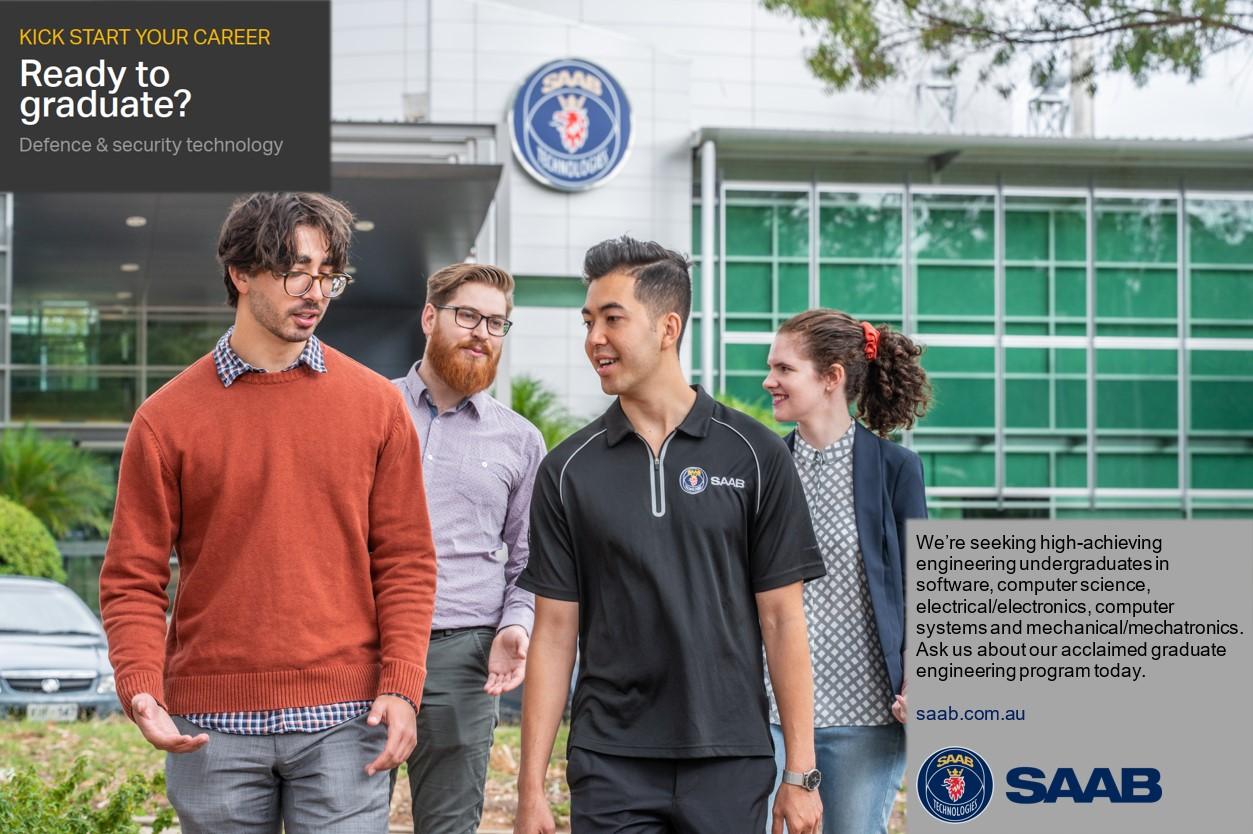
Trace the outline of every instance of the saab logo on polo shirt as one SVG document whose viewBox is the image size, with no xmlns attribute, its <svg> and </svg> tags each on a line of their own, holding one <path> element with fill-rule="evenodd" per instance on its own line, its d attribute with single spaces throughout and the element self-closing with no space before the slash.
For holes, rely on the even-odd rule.
<svg viewBox="0 0 1253 834">
<path fill-rule="evenodd" d="M 697 466 L 684 468 L 680 474 L 680 485 L 682 490 L 693 495 L 698 494 L 704 491 L 708 485 L 709 479 L 704 469 Z"/>
<path fill-rule="evenodd" d="M 703 492 L 708 485 L 742 488 L 746 485 L 744 479 L 718 476 L 708 476 L 703 468 L 695 466 L 683 469 L 680 473 L 680 486 L 686 492 L 694 495 Z"/>
</svg>

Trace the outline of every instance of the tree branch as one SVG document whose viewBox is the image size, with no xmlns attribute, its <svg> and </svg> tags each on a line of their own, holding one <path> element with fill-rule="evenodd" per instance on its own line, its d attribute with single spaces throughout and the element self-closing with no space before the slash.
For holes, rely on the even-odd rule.
<svg viewBox="0 0 1253 834">
<path fill-rule="evenodd" d="M 1004 30 L 983 26 L 973 26 L 968 23 L 919 10 L 919 14 L 932 24 L 953 29 L 957 34 L 970 36 L 981 35 L 1006 44 L 1018 46 L 1035 46 L 1066 43 L 1071 41 L 1098 37 L 1122 31 L 1129 31 L 1152 28 L 1156 29 L 1199 24 L 1210 29 L 1245 35 L 1253 35 L 1253 28 L 1241 26 L 1225 20 L 1216 21 L 1201 15 L 1160 17 L 1154 20 L 1135 20 L 1128 22 L 1117 22 L 1125 17 L 1138 16 L 1142 12 L 1133 12 L 1111 18 L 1093 26 L 1067 27 L 1042 32 L 1028 29 Z"/>
</svg>

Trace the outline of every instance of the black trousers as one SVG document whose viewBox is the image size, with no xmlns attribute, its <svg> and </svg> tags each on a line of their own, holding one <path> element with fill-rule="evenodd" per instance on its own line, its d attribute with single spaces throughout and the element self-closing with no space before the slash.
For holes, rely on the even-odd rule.
<svg viewBox="0 0 1253 834">
<path fill-rule="evenodd" d="M 638 758 L 609 755 L 572 747 L 566 772 L 571 791 L 571 834 L 759 834 L 766 829 L 768 802 L 776 774 L 772 757 L 741 757 L 678 759 Z"/>
</svg>

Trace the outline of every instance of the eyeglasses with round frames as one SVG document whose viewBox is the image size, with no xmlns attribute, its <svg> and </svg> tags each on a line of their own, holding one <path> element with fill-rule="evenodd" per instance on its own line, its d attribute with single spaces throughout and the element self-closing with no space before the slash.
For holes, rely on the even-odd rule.
<svg viewBox="0 0 1253 834">
<path fill-rule="evenodd" d="M 349 285 L 354 281 L 353 277 L 345 273 L 323 273 L 316 275 L 297 270 L 292 270 L 275 274 L 283 279 L 284 291 L 291 297 L 302 297 L 308 293 L 312 287 L 315 279 L 319 282 L 322 295 L 328 299 L 337 298 L 343 294 Z"/>
<path fill-rule="evenodd" d="M 482 314 L 474 308 L 450 305 L 432 305 L 439 309 L 453 310 L 455 314 L 455 320 L 458 325 L 468 330 L 474 330 L 481 321 L 486 321 L 488 334 L 501 338 L 507 334 L 512 325 L 511 321 L 499 316 L 491 316 Z"/>
</svg>

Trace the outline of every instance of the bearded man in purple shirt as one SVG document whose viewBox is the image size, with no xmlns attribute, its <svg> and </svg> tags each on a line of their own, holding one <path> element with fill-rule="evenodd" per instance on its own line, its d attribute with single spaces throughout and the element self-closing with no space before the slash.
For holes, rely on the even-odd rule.
<svg viewBox="0 0 1253 834">
<path fill-rule="evenodd" d="M 482 811 L 487 765 L 501 694 L 521 684 L 534 613 L 534 595 L 515 586 L 528 558 L 529 505 L 535 474 L 546 449 L 537 428 L 485 392 L 494 380 L 504 339 L 509 330 L 514 281 L 508 272 L 492 265 L 460 263 L 443 268 L 429 277 L 421 324 L 427 340 L 423 358 L 402 378 L 396 380 L 418 433 L 438 568 L 437 594 L 415 750 L 407 760 L 415 834 L 463 834 L 477 830 Z"/>
</svg>

